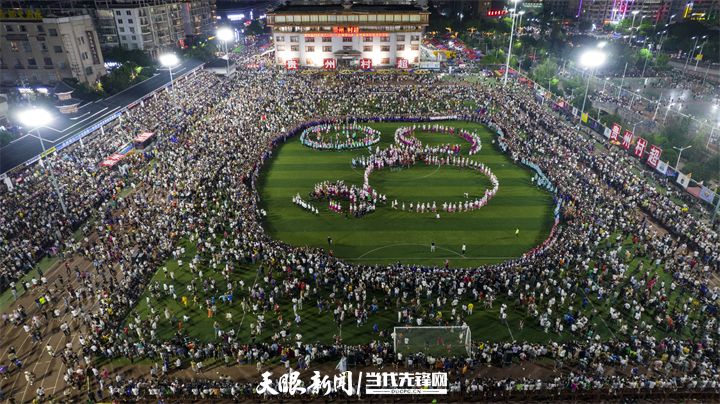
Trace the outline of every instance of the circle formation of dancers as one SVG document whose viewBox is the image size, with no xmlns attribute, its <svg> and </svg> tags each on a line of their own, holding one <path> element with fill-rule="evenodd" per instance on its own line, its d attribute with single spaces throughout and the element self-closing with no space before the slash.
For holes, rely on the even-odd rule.
<svg viewBox="0 0 720 404">
<path fill-rule="evenodd" d="M 358 125 L 357 123 L 347 123 L 345 124 L 321 124 L 309 127 L 302 132 L 300 136 L 300 140 L 303 145 L 318 150 L 345 150 L 369 147 L 379 142 L 381 137 L 381 132 L 367 126 Z"/>
</svg>

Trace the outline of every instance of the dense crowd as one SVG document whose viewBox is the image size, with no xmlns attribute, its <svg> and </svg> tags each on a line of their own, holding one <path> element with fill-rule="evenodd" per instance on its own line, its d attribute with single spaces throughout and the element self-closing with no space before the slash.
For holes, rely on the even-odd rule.
<svg viewBox="0 0 720 404">
<path fill-rule="evenodd" d="M 64 262 L 60 279 L 28 285 L 33 296 L 50 301 L 28 309 L 16 308 L 6 319 L 36 336 L 41 324 L 57 324 L 65 335 L 80 337 L 51 355 L 64 361 L 67 384 L 82 389 L 83 374 L 93 375 L 102 397 L 151 397 L 170 396 L 204 398 L 250 394 L 253 386 L 231 381 L 177 381 L 165 377 L 172 370 L 189 366 L 199 374 L 207 360 L 261 367 L 278 361 L 288 368 L 305 369 L 314 363 L 348 357 L 363 365 L 438 366 L 450 373 L 451 390 L 478 395 L 480 391 L 666 389 L 674 388 L 715 389 L 720 366 L 717 303 L 719 290 L 711 281 L 720 263 L 720 242 L 716 231 L 677 206 L 649 182 L 633 173 L 624 155 L 616 149 L 598 150 L 593 140 L 579 136 L 576 128 L 539 104 L 524 85 L 441 83 L 435 75 L 290 75 L 276 68 L 240 69 L 231 80 L 221 80 L 203 71 L 176 84 L 177 105 L 168 94 L 161 94 L 129 113 L 115 129 L 49 158 L 71 211 L 65 218 L 40 166 L 15 174 L 16 190 L 0 194 L 0 221 L 5 289 L 45 255 L 81 256 L 93 265 L 85 272 Z M 338 260 L 320 249 L 291 246 L 270 238 L 263 228 L 257 186 L 260 169 L 278 144 L 306 129 L 308 121 L 331 121 L 348 116 L 356 121 L 417 120 L 452 113 L 499 129 L 502 143 L 513 160 L 532 162 L 552 181 L 562 202 L 561 225 L 544 247 L 504 263 L 465 269 L 395 265 L 357 265 Z M 398 323 L 418 325 L 463 325 L 471 314 L 470 304 L 501 305 L 501 316 L 511 309 L 520 311 L 552 337 L 570 332 L 574 338 L 564 343 L 473 342 L 474 358 L 402 356 L 393 352 L 391 331 L 379 328 L 361 345 L 346 345 L 339 336 L 332 345 L 304 340 L 299 330 L 303 302 L 331 312 L 338 325 L 371 323 L 379 311 L 397 311 Z M 239 301 L 254 319 L 244 323 L 252 338 L 239 338 L 243 330 L 217 327 L 214 341 L 191 340 L 183 327 L 188 320 L 157 303 L 164 298 L 199 306 L 211 316 L 225 316 L 228 301 Z M 544 381 L 479 379 L 467 372 L 485 366 L 500 366 L 507 360 L 523 362 L 549 358 L 572 373 Z M 150 158 L 141 154 L 123 160 L 127 173 L 97 167 L 102 159 L 140 130 L 154 130 L 159 139 Z M 158 364 L 150 378 L 136 379 L 109 375 L 96 365 L 98 358 L 148 358 Z M 170 272 L 163 285 L 149 280 L 168 259 L 177 259 L 181 270 L 191 273 L 192 282 L 179 283 Z M 611 340 L 600 338 L 601 318 L 593 303 L 613 302 Z M 257 280 L 251 284 L 233 279 L 233 272 L 246 263 L 259 264 Z M 161 339 L 156 330 L 163 323 L 178 327 L 173 338 Z M 150 313 L 132 313 L 147 288 Z M 186 263 L 182 239 L 195 246 L 198 252 Z M 293 317 L 283 318 L 279 305 L 292 307 Z M 225 282 L 211 281 L 208 272 L 220 274 Z M 635 257 L 643 257 L 649 264 L 630 265 Z M 219 297 L 211 301 L 201 297 L 207 290 Z M 662 329 L 669 336 L 658 339 L 656 329 Z M 617 377 L 605 373 L 611 368 L 618 370 Z M 79 286 L 67 287 L 73 277 Z M 72 321 L 61 320 L 70 312 Z"/>
</svg>

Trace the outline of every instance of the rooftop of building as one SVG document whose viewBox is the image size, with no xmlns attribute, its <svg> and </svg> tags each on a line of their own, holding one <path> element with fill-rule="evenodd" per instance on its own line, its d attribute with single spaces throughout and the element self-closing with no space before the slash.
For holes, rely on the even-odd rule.
<svg viewBox="0 0 720 404">
<path fill-rule="evenodd" d="M 423 6 L 414 1 L 375 1 L 369 0 L 348 2 L 350 1 L 314 1 L 312 2 L 300 0 L 282 2 L 270 10 L 269 13 L 306 12 L 325 12 L 327 13 L 346 12 L 350 13 L 355 12 L 419 12 L 424 11 Z"/>
</svg>

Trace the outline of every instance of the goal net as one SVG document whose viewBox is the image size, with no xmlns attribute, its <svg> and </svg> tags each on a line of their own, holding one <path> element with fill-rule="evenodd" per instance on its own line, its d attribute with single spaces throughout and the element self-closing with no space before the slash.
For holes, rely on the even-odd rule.
<svg viewBox="0 0 720 404">
<path fill-rule="evenodd" d="M 405 355 L 417 353 L 423 353 L 427 355 L 438 357 L 457 356 L 471 356 L 471 332 L 469 326 L 420 326 L 416 327 L 394 327 L 393 337 L 394 341 L 394 350 Z"/>
</svg>

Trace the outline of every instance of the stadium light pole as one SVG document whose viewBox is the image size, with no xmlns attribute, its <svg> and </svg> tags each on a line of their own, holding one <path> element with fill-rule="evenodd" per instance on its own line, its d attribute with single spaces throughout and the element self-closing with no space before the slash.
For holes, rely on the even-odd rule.
<svg viewBox="0 0 720 404">
<path fill-rule="evenodd" d="M 679 151 L 678 157 L 676 163 L 675 169 L 678 170 L 679 170 L 679 164 L 682 153 L 685 149 L 686 150 L 693 147 L 690 145 L 684 147 L 678 148 L 679 147 L 674 147 L 672 148 Z"/>
<path fill-rule="evenodd" d="M 177 109 L 177 100 L 176 95 L 174 89 L 174 85 L 172 73 L 172 68 L 179 64 L 179 60 L 177 56 L 173 53 L 166 53 L 159 56 L 159 61 L 161 65 L 168 68 L 170 77 L 170 85 L 173 99 L 174 99 Z"/>
<path fill-rule="evenodd" d="M 595 69 L 603 64 L 608 56 L 601 50 L 599 49 L 591 49 L 582 54 L 580 58 L 580 65 L 590 70 L 587 80 L 586 88 L 580 113 L 581 120 L 583 115 L 586 103 L 589 86 L 591 78 L 594 73 Z"/>
<path fill-rule="evenodd" d="M 39 159 L 40 165 L 45 168 L 45 165 L 42 160 L 46 151 L 43 138 L 39 130 L 40 127 L 43 127 L 51 122 L 53 118 L 52 114 L 48 111 L 41 108 L 35 107 L 23 110 L 18 113 L 17 117 L 22 125 L 33 128 L 28 131 L 28 134 L 34 130 L 41 144 L 42 152 Z M 65 216 L 68 217 L 67 208 L 58 185 L 57 181 L 51 166 L 49 170 L 46 167 L 46 172 L 49 172 L 54 190 Z"/>
<path fill-rule="evenodd" d="M 227 61 L 227 68 L 226 72 L 228 77 L 230 75 L 229 58 L 229 43 L 234 40 L 234 34 L 231 28 L 225 27 L 220 27 L 216 33 L 216 37 L 224 44 Z"/>
<path fill-rule="evenodd" d="M 514 31 L 515 21 L 515 17 L 517 14 L 518 0 L 511 0 L 514 4 L 514 8 L 512 10 L 512 17 L 511 32 L 509 44 L 508 53 L 506 61 L 506 66 L 505 73 L 503 81 L 503 86 L 507 85 L 508 78 L 509 72 L 509 62 L 510 64 L 512 46 Z"/>
</svg>

